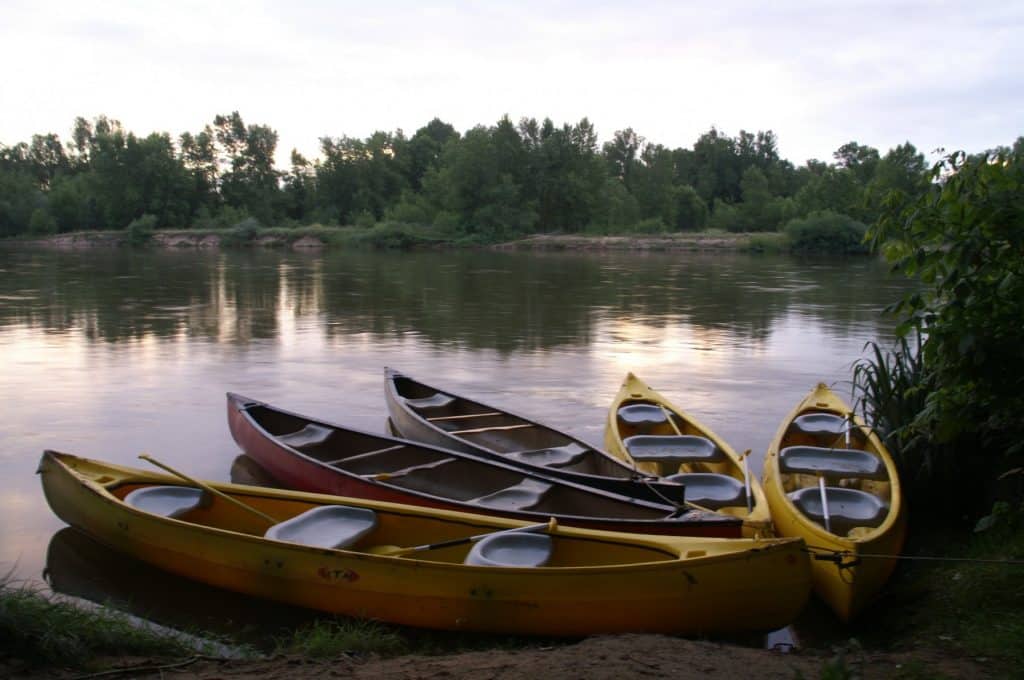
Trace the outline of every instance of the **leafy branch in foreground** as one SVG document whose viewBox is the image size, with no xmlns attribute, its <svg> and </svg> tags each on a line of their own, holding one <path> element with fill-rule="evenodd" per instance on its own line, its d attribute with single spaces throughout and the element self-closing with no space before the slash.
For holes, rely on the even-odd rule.
<svg viewBox="0 0 1024 680">
<path fill-rule="evenodd" d="M 1024 149 L 970 157 L 960 152 L 947 157 L 933 168 L 931 186 L 919 200 L 909 202 L 897 193 L 890 196 L 887 213 L 867 234 L 874 247 L 881 249 L 897 270 L 921 282 L 923 289 L 905 297 L 888 310 L 899 315 L 898 334 L 903 338 L 891 352 L 873 346 L 873 356 L 858 364 L 854 374 L 864 408 L 873 412 L 881 430 L 894 441 L 908 479 L 922 481 L 932 499 L 957 498 L 962 502 L 991 502 L 989 486 L 1024 453 L 1024 322 Z M 905 340 L 911 331 L 917 336 L 916 348 Z"/>
</svg>

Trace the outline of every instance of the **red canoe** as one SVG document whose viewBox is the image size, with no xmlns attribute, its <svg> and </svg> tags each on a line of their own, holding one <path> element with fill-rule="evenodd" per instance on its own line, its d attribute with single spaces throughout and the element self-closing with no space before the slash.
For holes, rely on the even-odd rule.
<svg viewBox="0 0 1024 680">
<path fill-rule="evenodd" d="M 641 533 L 734 538 L 741 535 L 741 522 L 737 518 L 676 506 L 632 499 L 487 460 L 468 453 L 452 451 L 392 437 L 354 430 L 286 411 L 229 392 L 226 399 L 230 432 L 241 449 L 287 488 L 316 492 L 494 515 L 536 522 L 555 517 L 562 524 L 586 528 Z"/>
</svg>

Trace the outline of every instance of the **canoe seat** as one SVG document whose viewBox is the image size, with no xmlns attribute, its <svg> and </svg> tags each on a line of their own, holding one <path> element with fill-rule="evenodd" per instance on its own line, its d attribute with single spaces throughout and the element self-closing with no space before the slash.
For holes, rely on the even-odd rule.
<svg viewBox="0 0 1024 680">
<path fill-rule="evenodd" d="M 630 455 L 636 462 L 654 462 L 675 465 L 696 462 L 711 463 L 725 461 L 725 454 L 711 441 L 705 437 L 690 435 L 637 435 L 624 439 L 623 444 Z"/>
<path fill-rule="evenodd" d="M 833 478 L 853 477 L 877 480 L 887 480 L 886 468 L 880 458 L 868 452 L 856 449 L 836 449 L 808 446 L 790 446 L 779 452 L 779 468 L 781 472 L 803 474 L 822 475 Z"/>
<path fill-rule="evenodd" d="M 667 423 L 667 418 L 664 410 L 658 405 L 642 403 L 624 405 L 618 409 L 617 413 L 619 420 L 623 423 L 634 427 L 641 428 Z"/>
<path fill-rule="evenodd" d="M 843 435 L 851 426 L 850 420 L 833 413 L 811 412 L 799 416 L 792 421 L 791 428 L 796 431 L 811 435 Z"/>
<path fill-rule="evenodd" d="M 579 462 L 590 449 L 574 441 L 564 446 L 517 452 L 507 454 L 507 458 L 520 461 L 534 465 L 553 467 L 561 467 Z"/>
<path fill-rule="evenodd" d="M 543 498 L 544 494 L 552 488 L 552 484 L 533 479 L 526 478 L 518 484 L 468 501 L 469 503 L 495 509 L 512 511 L 525 510 L 537 505 Z"/>
<path fill-rule="evenodd" d="M 845 535 L 852 529 L 858 527 L 878 527 L 885 520 L 889 509 L 888 504 L 878 497 L 866 492 L 849 488 L 825 486 L 832 534 Z M 791 502 L 807 517 L 824 527 L 824 517 L 819 486 L 804 487 L 787 495 Z"/>
<path fill-rule="evenodd" d="M 664 477 L 663 481 L 677 482 L 685 485 L 684 497 L 686 501 L 714 510 L 730 506 L 746 506 L 746 489 L 742 481 L 725 474 L 709 473 L 680 473 Z"/>
<path fill-rule="evenodd" d="M 549 561 L 552 551 L 552 542 L 549 535 L 543 534 L 516 532 L 518 533 L 501 533 L 492 535 L 478 541 L 470 551 L 464 561 L 466 565 L 507 567 L 542 567 Z"/>
<path fill-rule="evenodd" d="M 266 538 L 314 547 L 336 549 L 351 546 L 377 526 L 377 518 L 374 510 L 338 505 L 327 505 L 314 508 L 285 521 L 271 526 L 264 534 Z"/>
<path fill-rule="evenodd" d="M 311 423 L 309 423 L 299 430 L 289 434 L 279 436 L 278 440 L 288 446 L 297 449 L 316 446 L 326 442 L 335 430 L 331 428 Z"/>
<path fill-rule="evenodd" d="M 448 406 L 455 401 L 454 397 L 438 392 L 428 397 L 420 398 L 405 398 L 405 403 L 412 408 L 418 410 L 434 408 L 440 408 Z"/>
<path fill-rule="evenodd" d="M 171 518 L 177 518 L 200 506 L 208 495 L 202 489 L 191 487 L 166 485 L 168 486 L 149 486 L 136 489 L 125 496 L 124 502 L 128 505 L 148 513 Z"/>
</svg>

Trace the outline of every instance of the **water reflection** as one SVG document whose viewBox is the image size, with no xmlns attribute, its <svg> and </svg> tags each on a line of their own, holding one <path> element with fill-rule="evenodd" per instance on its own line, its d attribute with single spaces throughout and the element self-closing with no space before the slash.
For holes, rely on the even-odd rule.
<svg viewBox="0 0 1024 680">
<path fill-rule="evenodd" d="M 823 321 L 838 332 L 867 321 L 884 303 L 877 285 L 901 285 L 887 281 L 878 263 L 864 260 L 806 264 L 787 259 L 722 255 L 621 254 L 600 258 L 571 254 L 449 253 L 300 255 L 262 252 L 138 252 L 103 250 L 95 252 L 8 252 L 9 271 L 0 281 L 0 325 L 41 328 L 56 333 L 80 330 L 88 341 L 125 342 L 149 337 L 202 339 L 241 344 L 272 337 L 287 345 L 312 334 L 327 343 L 339 336 L 367 334 L 370 338 L 410 334 L 436 345 L 519 352 L 590 342 L 606 323 L 614 337 L 634 338 L 631 328 L 644 327 L 644 332 L 689 328 L 696 346 L 713 349 L 734 344 L 755 345 L 768 339 L 779 320 L 794 312 Z"/>
<path fill-rule="evenodd" d="M 246 596 L 179 577 L 114 551 L 75 529 L 65 527 L 52 536 L 47 550 L 44 578 L 53 591 L 108 606 L 169 628 L 184 631 L 201 631 L 266 648 L 273 647 L 274 638 L 323 616 L 312 611 Z"/>
</svg>

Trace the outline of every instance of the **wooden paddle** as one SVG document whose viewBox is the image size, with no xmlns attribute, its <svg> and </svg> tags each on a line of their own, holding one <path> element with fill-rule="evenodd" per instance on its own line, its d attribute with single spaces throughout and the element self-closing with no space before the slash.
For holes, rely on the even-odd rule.
<svg viewBox="0 0 1024 680">
<path fill-rule="evenodd" d="M 224 499 L 247 511 L 257 515 L 272 525 L 280 521 L 247 504 L 235 498 L 220 491 L 201 481 L 195 479 L 153 458 L 147 454 L 139 454 L 139 458 L 161 468 L 185 481 L 198 487 L 216 496 Z"/>
<path fill-rule="evenodd" d="M 409 547 L 403 547 L 386 545 L 373 547 L 368 550 L 369 553 L 387 556 L 399 557 L 415 552 L 426 551 L 476 542 L 490 536 L 509 533 L 519 533 L 538 532 L 544 530 L 552 534 L 557 528 L 557 519 L 553 517 L 546 523 L 541 523 L 480 534 L 472 536 L 444 541 L 436 543 Z"/>
</svg>

